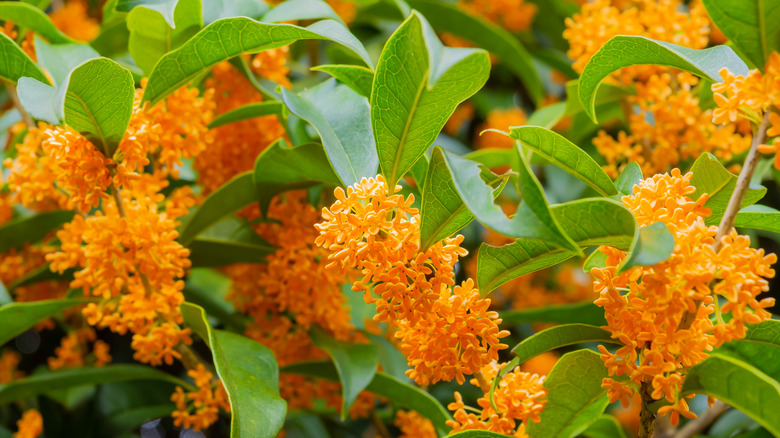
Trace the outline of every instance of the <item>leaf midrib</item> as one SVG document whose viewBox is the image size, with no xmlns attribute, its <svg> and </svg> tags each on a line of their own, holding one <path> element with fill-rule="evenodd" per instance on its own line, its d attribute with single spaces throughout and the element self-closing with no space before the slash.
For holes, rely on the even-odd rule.
<svg viewBox="0 0 780 438">
<path fill-rule="evenodd" d="M 428 68 L 420 82 L 420 85 L 417 91 L 404 127 L 402 135 L 400 139 L 392 169 L 391 176 L 388 182 L 388 187 L 393 186 L 389 190 L 394 190 L 395 183 L 397 182 L 397 173 L 401 157 L 412 122 L 420 100 L 425 89 L 428 78 L 430 72 L 430 68 Z"/>
<path fill-rule="evenodd" d="M 108 154 L 108 145 L 103 131 L 94 116 L 92 112 L 87 105 L 85 101 L 76 94 L 70 91 L 67 91 L 66 94 L 71 97 L 78 101 L 78 102 L 82 107 L 92 123 L 95 128 L 97 132 L 96 133 L 99 137 L 103 147 L 103 152 L 109 159 Z"/>
</svg>

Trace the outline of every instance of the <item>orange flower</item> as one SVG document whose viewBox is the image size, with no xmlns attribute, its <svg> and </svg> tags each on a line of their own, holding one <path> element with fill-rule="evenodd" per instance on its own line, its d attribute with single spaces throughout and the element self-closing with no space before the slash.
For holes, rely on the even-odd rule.
<svg viewBox="0 0 780 438">
<path fill-rule="evenodd" d="M 477 129 L 477 136 L 474 142 L 475 148 L 479 149 L 491 147 L 508 149 L 513 147 L 515 140 L 504 135 L 494 132 L 482 132 L 488 129 L 494 129 L 502 131 L 508 131 L 510 127 L 521 126 L 526 124 L 527 120 L 525 112 L 521 109 L 517 108 L 511 108 L 506 110 L 492 110 L 488 115 L 487 120 Z"/>
<path fill-rule="evenodd" d="M 0 356 L 0 385 L 8 383 L 16 379 L 23 377 L 23 373 L 17 370 L 17 366 L 21 360 L 21 355 L 16 351 L 5 349 Z"/>
<path fill-rule="evenodd" d="M 12 436 L 15 438 L 35 438 L 39 436 L 43 433 L 43 419 L 40 413 L 34 409 L 29 409 L 24 412 L 21 418 L 17 423 L 18 431 Z"/>
<path fill-rule="evenodd" d="M 521 32 L 529 29 L 537 10 L 537 6 L 532 3 L 528 3 L 523 0 L 460 0 L 458 6 L 472 14 L 480 16 L 503 27 L 512 32 Z"/>
<path fill-rule="evenodd" d="M 408 411 L 399 410 L 396 414 L 396 418 L 394 423 L 401 431 L 399 438 L 436 438 L 437 434 L 432 422 L 414 411 Z"/>
<path fill-rule="evenodd" d="M 98 21 L 93 18 L 89 17 L 86 0 L 68 0 L 64 6 L 51 13 L 50 17 L 55 26 L 67 35 L 76 40 L 87 42 L 91 41 L 98 35 L 100 28 Z"/>
<path fill-rule="evenodd" d="M 196 430 L 203 430 L 207 428 L 218 420 L 219 409 L 229 413 L 230 409 L 226 392 L 220 381 L 214 379 L 212 373 L 206 370 L 202 364 L 198 364 L 197 368 L 188 371 L 188 375 L 193 378 L 198 390 L 186 393 L 181 387 L 177 386 L 176 391 L 170 398 L 176 405 L 176 410 L 172 414 L 175 426 Z"/>
</svg>

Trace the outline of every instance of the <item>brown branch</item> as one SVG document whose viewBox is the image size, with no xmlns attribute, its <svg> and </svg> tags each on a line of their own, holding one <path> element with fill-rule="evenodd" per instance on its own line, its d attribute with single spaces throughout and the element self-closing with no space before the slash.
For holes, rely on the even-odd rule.
<svg viewBox="0 0 780 438">
<path fill-rule="evenodd" d="M 641 384 L 640 391 L 641 401 L 640 426 L 638 434 L 638 438 L 652 438 L 654 434 L 656 414 L 649 408 L 651 404 L 656 401 L 652 396 L 652 383 L 646 381 Z"/>
<path fill-rule="evenodd" d="M 729 406 L 725 403 L 719 400 L 717 400 L 710 409 L 709 409 L 696 419 L 689 422 L 676 433 L 673 437 L 676 438 L 690 438 L 702 432 L 712 424 L 724 413 L 729 409 Z"/>
<path fill-rule="evenodd" d="M 23 121 L 24 121 L 28 128 L 35 128 L 36 126 L 34 121 L 32 117 L 25 110 L 21 104 L 17 91 L 16 84 L 8 81 L 4 81 L 6 88 L 13 103 L 15 108 L 19 111 Z"/>
</svg>

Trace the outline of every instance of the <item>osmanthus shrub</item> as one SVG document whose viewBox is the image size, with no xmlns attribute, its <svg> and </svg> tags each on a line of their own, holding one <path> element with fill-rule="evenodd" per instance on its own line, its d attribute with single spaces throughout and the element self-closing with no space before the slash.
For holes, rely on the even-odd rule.
<svg viewBox="0 0 780 438">
<path fill-rule="evenodd" d="M 780 325 L 773 315 L 776 254 L 780 247 L 780 0 L 285 0 L 169 0 L 47 1 L 0 1 L 0 138 L 3 144 L 0 241 L 0 437 L 422 437 L 749 437 L 780 436 Z"/>
</svg>

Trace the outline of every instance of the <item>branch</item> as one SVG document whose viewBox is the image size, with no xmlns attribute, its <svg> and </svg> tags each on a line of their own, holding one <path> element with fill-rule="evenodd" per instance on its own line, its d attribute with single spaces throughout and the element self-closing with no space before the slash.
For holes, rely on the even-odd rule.
<svg viewBox="0 0 780 438">
<path fill-rule="evenodd" d="M 23 121 L 24 121 L 28 128 L 35 128 L 36 125 L 32 117 L 26 112 L 21 104 L 17 91 L 16 84 L 8 81 L 4 81 L 5 85 L 10 97 L 13 102 L 14 106 L 20 113 Z"/>
<path fill-rule="evenodd" d="M 654 434 L 656 414 L 649 408 L 651 404 L 656 401 L 652 396 L 652 383 L 647 381 L 641 383 L 640 391 L 641 401 L 640 426 L 638 434 L 638 438 L 652 438 Z"/>
<path fill-rule="evenodd" d="M 719 400 L 717 400 L 710 409 L 706 411 L 698 418 L 689 422 L 676 433 L 673 437 L 676 438 L 690 438 L 702 432 L 712 424 L 724 413 L 729 409 L 729 406 L 725 403 Z"/>
</svg>

